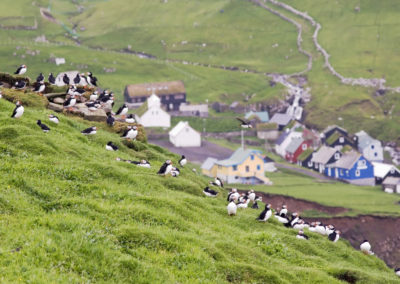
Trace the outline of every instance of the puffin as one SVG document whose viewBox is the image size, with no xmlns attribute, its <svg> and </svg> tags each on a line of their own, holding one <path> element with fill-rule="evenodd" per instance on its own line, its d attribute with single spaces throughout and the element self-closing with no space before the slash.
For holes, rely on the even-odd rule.
<svg viewBox="0 0 400 284">
<path fill-rule="evenodd" d="M 292 226 L 300 220 L 300 218 L 297 212 L 293 212 L 295 213 L 292 213 L 292 219 L 290 221 L 290 226 Z"/>
<path fill-rule="evenodd" d="M 248 197 L 250 200 L 250 201 L 254 202 L 256 197 L 256 193 L 255 195 L 254 190 L 250 190 L 248 193 Z"/>
<path fill-rule="evenodd" d="M 67 74 L 64 74 L 63 77 L 63 81 L 65 85 L 69 85 L 70 84 L 70 80 Z"/>
<path fill-rule="evenodd" d="M 42 131 L 46 133 L 50 131 L 50 128 L 46 125 L 41 122 L 41 120 L 37 120 L 37 124 L 40 128 L 41 126 Z"/>
<path fill-rule="evenodd" d="M 237 210 L 237 206 L 234 201 L 231 201 L 227 206 L 227 211 L 229 216 L 233 216 L 236 215 Z"/>
<path fill-rule="evenodd" d="M 297 240 L 298 239 L 308 240 L 309 238 L 308 236 L 304 234 L 303 230 L 299 230 L 298 234 L 296 236 Z"/>
<path fill-rule="evenodd" d="M 125 116 L 127 113 L 129 109 L 128 108 L 126 104 L 124 104 L 117 110 L 116 115 Z"/>
<path fill-rule="evenodd" d="M 279 215 L 282 216 L 282 215 L 286 216 L 288 212 L 287 207 L 285 204 L 281 206 L 283 207 L 282 208 L 279 212 Z"/>
<path fill-rule="evenodd" d="M 303 230 L 305 227 L 305 221 L 301 219 L 300 220 L 292 225 L 293 229 L 298 230 Z"/>
<path fill-rule="evenodd" d="M 138 131 L 136 126 L 128 126 L 127 130 L 125 130 L 125 131 L 121 137 L 127 139 L 136 139 L 137 135 L 138 135 Z"/>
<path fill-rule="evenodd" d="M 23 115 L 24 111 L 24 107 L 23 107 L 21 102 L 19 101 L 17 101 L 16 104 L 16 106 L 14 110 L 12 115 L 10 116 L 13 118 L 19 118 Z"/>
<path fill-rule="evenodd" d="M 171 174 L 171 176 L 176 177 L 178 177 L 180 173 L 180 170 L 178 168 L 174 167 L 172 167 Z"/>
<path fill-rule="evenodd" d="M 339 230 L 335 230 L 335 231 L 331 233 L 328 235 L 328 239 L 333 242 L 337 242 L 339 240 L 341 232 Z"/>
<path fill-rule="evenodd" d="M 40 73 L 36 79 L 36 82 L 39 83 L 43 82 L 44 81 L 44 77 L 42 73 Z"/>
<path fill-rule="evenodd" d="M 157 173 L 157 174 L 166 176 L 171 172 L 173 165 L 172 167 L 172 163 L 171 160 L 167 160 L 160 168 L 158 172 Z"/>
<path fill-rule="evenodd" d="M 266 203 L 265 208 L 261 213 L 257 219 L 259 221 L 266 222 L 272 215 L 271 204 L 267 204 Z"/>
<path fill-rule="evenodd" d="M 16 75 L 22 75 L 26 73 L 27 71 L 27 67 L 26 65 L 22 65 L 13 73 Z"/>
<path fill-rule="evenodd" d="M 48 116 L 50 121 L 56 124 L 60 123 L 59 122 L 59 118 L 56 116 L 52 114 L 51 114 L 49 115 Z"/>
<path fill-rule="evenodd" d="M 130 123 L 135 123 L 135 120 L 133 114 L 127 114 L 129 115 L 125 118 L 125 122 Z"/>
<path fill-rule="evenodd" d="M 45 90 L 45 84 L 42 82 L 41 82 L 37 84 L 33 91 L 40 94 L 44 92 Z"/>
<path fill-rule="evenodd" d="M 70 98 L 68 98 L 65 102 L 64 100 L 63 106 L 68 108 L 72 108 L 76 103 L 76 100 L 75 95 L 71 95 Z"/>
<path fill-rule="evenodd" d="M 100 108 L 102 106 L 99 103 L 95 102 L 89 102 L 85 104 L 90 111 L 94 111 Z"/>
<path fill-rule="evenodd" d="M 237 205 L 238 208 L 244 208 L 242 209 L 248 208 L 248 205 L 250 201 L 250 199 L 242 199 Z"/>
<path fill-rule="evenodd" d="M 187 164 L 187 158 L 186 160 L 185 155 L 182 155 L 180 161 L 179 159 L 179 164 L 182 168 L 183 167 Z"/>
<path fill-rule="evenodd" d="M 396 275 L 400 277 L 400 268 L 395 268 L 395 270 L 394 270 Z"/>
<path fill-rule="evenodd" d="M 77 73 L 77 74 L 73 80 L 73 81 L 75 85 L 79 85 L 81 81 L 81 78 L 79 73 Z"/>
<path fill-rule="evenodd" d="M 106 120 L 107 124 L 111 127 L 114 126 L 115 122 L 115 120 L 110 111 L 109 113 L 108 111 L 107 116 L 107 122 Z"/>
<path fill-rule="evenodd" d="M 110 141 L 106 144 L 106 147 L 105 145 L 106 150 L 113 151 L 117 151 L 119 149 L 118 146 L 117 146 Z"/>
<path fill-rule="evenodd" d="M 96 91 L 94 91 L 90 96 L 89 100 L 91 101 L 95 101 L 98 100 L 98 92 Z"/>
<path fill-rule="evenodd" d="M 22 80 L 18 81 L 16 81 L 14 86 L 16 87 L 14 88 L 21 90 L 19 89 L 24 89 L 26 86 L 26 82 Z"/>
<path fill-rule="evenodd" d="M 316 232 L 316 222 L 311 222 L 311 223 L 308 229 L 310 232 Z"/>
<path fill-rule="evenodd" d="M 218 177 L 217 176 L 213 182 L 210 182 L 210 184 L 216 186 L 221 187 L 223 188 L 224 186 L 222 180 Z"/>
<path fill-rule="evenodd" d="M 257 201 L 255 201 L 252 205 L 252 207 L 250 208 L 255 209 L 259 209 L 259 207 Z"/>
<path fill-rule="evenodd" d="M 326 236 L 327 234 L 328 236 L 332 233 L 335 232 L 335 227 L 333 225 L 329 225 L 325 227 Z"/>
<path fill-rule="evenodd" d="M 316 232 L 322 235 L 326 235 L 326 227 L 320 222 L 316 222 L 315 231 Z"/>
<path fill-rule="evenodd" d="M 48 82 L 52 85 L 55 85 L 56 81 L 56 79 L 53 74 L 54 73 L 50 73 L 48 78 Z"/>
<path fill-rule="evenodd" d="M 204 188 L 203 192 L 206 196 L 211 197 L 216 197 L 218 194 L 218 192 L 211 189 L 207 186 L 208 187 Z"/>
<path fill-rule="evenodd" d="M 232 188 L 231 192 L 228 195 L 227 200 L 228 202 L 233 201 L 234 201 L 238 200 L 239 196 L 239 193 L 238 193 L 236 188 Z"/>
<path fill-rule="evenodd" d="M 136 162 L 134 161 L 131 163 L 135 164 L 140 167 L 151 168 L 151 166 L 149 162 L 149 161 L 142 159 L 144 160 L 141 160 L 140 162 Z"/>
<path fill-rule="evenodd" d="M 235 118 L 241 122 L 241 127 L 246 129 L 251 128 L 252 128 L 252 126 L 249 121 L 247 121 L 238 117 Z"/>
<path fill-rule="evenodd" d="M 94 125 L 93 127 L 88 127 L 90 128 L 85 129 L 82 131 L 80 132 L 84 135 L 93 135 L 97 133 L 97 129 Z"/>
<path fill-rule="evenodd" d="M 98 87 L 97 86 L 97 81 L 98 81 L 96 77 L 93 76 L 92 72 L 88 72 L 88 75 L 86 79 L 90 86 L 91 85 Z"/>
<path fill-rule="evenodd" d="M 371 246 L 369 242 L 367 241 L 369 240 L 364 240 L 360 245 L 360 249 L 364 254 L 373 255 L 375 254 L 371 251 Z"/>
<path fill-rule="evenodd" d="M 287 224 L 291 224 L 289 222 L 289 219 L 287 217 L 283 216 L 275 215 L 275 219 L 276 217 L 278 221 L 286 226 Z"/>
</svg>

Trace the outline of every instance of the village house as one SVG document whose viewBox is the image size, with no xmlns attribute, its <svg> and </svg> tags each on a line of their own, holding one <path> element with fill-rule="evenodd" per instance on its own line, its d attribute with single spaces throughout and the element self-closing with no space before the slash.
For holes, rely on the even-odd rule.
<svg viewBox="0 0 400 284">
<path fill-rule="evenodd" d="M 320 173 L 324 173 L 326 164 L 331 164 L 335 162 L 341 158 L 342 154 L 341 152 L 334 148 L 332 148 L 324 145 L 316 151 L 311 159 L 311 163 L 313 164 L 313 168 L 314 170 L 319 172 Z"/>
<path fill-rule="evenodd" d="M 275 149 L 276 153 L 282 157 L 285 157 L 286 155 L 286 149 L 292 141 L 293 139 L 302 137 L 302 132 L 292 131 L 287 130 L 286 132 L 285 130 L 277 140 L 275 145 Z"/>
<path fill-rule="evenodd" d="M 279 135 L 278 125 L 275 123 L 258 123 L 256 126 L 257 133 L 257 137 L 260 139 L 269 140 L 274 140 L 278 139 Z"/>
<path fill-rule="evenodd" d="M 179 108 L 182 103 L 186 102 L 186 91 L 184 85 L 182 81 L 173 81 L 169 82 L 148 83 L 127 85 L 125 88 L 124 95 L 125 101 L 130 108 L 137 108 L 140 106 L 153 94 L 157 95 L 160 98 L 162 106 L 166 108 L 168 112 L 169 111 L 179 111 Z"/>
<path fill-rule="evenodd" d="M 161 108 L 161 104 L 160 100 L 157 96 L 153 94 L 153 95 L 149 97 L 147 101 L 142 104 L 140 108 L 136 109 L 135 114 L 135 118 L 137 122 L 141 124 L 145 127 L 160 127 L 169 128 L 171 125 L 171 120 L 170 115 Z"/>
<path fill-rule="evenodd" d="M 387 177 L 382 183 L 382 189 L 387 193 L 396 193 L 400 194 L 400 177 Z"/>
<path fill-rule="evenodd" d="M 290 123 L 291 120 L 292 122 L 292 118 L 290 115 L 281 113 L 275 113 L 272 117 L 269 122 L 272 123 L 276 123 L 278 126 L 278 128 L 280 131 Z"/>
<path fill-rule="evenodd" d="M 311 161 L 314 153 L 314 149 L 310 148 L 308 148 L 308 149 L 301 153 L 297 158 L 297 163 L 298 165 L 309 169 L 313 169 L 313 162 Z"/>
<path fill-rule="evenodd" d="M 289 162 L 292 163 L 297 163 L 297 159 L 299 155 L 309 148 L 311 144 L 311 141 L 307 141 L 300 137 L 301 138 L 296 138 L 292 139 L 291 143 L 287 146 L 286 151 L 285 159 Z"/>
<path fill-rule="evenodd" d="M 216 167 L 213 167 L 215 163 L 215 162 L 219 161 L 217 159 L 210 157 L 208 157 L 203 163 L 201 166 L 202 174 L 203 174 L 210 177 L 215 177 L 216 175 Z"/>
<path fill-rule="evenodd" d="M 331 125 L 324 129 L 321 134 L 322 141 L 325 143 L 325 140 L 329 138 L 334 132 L 338 132 L 339 133 L 344 137 L 348 137 L 348 133 L 347 130 L 336 125 Z"/>
<path fill-rule="evenodd" d="M 383 149 L 382 144 L 379 140 L 371 138 L 365 131 L 361 131 L 355 134 L 355 135 L 357 147 L 359 152 L 367 159 L 372 162 L 372 161 L 377 162 L 383 162 Z"/>
<path fill-rule="evenodd" d="M 389 164 L 382 163 L 376 162 L 372 162 L 373 168 L 374 166 L 374 171 L 375 183 L 378 184 L 382 184 L 383 181 L 388 177 L 399 177 L 400 179 L 400 172 L 398 168 L 393 165 Z"/>
<path fill-rule="evenodd" d="M 325 172 L 327 176 L 346 181 L 353 184 L 362 185 L 375 185 L 375 180 L 374 176 L 373 165 L 366 159 L 361 154 L 354 151 L 351 151 L 346 153 L 337 161 L 333 163 L 326 165 Z"/>
<path fill-rule="evenodd" d="M 203 117 L 207 117 L 209 116 L 208 105 L 206 104 L 194 104 L 182 103 L 179 108 L 179 115 L 182 116 L 192 116 Z"/>
<path fill-rule="evenodd" d="M 261 151 L 257 150 L 238 148 L 228 159 L 215 161 L 208 159 L 203 163 L 202 167 L 203 173 L 211 174 L 214 177 L 218 177 L 227 183 L 257 184 L 270 184 L 269 179 L 265 177 L 264 163 L 264 159 L 261 154 Z M 212 167 L 209 165 L 213 163 Z"/>
<path fill-rule="evenodd" d="M 200 147 L 201 145 L 201 134 L 195 130 L 191 127 L 190 126 L 188 122 L 184 121 L 180 121 L 169 133 L 169 139 L 172 144 L 176 147 Z"/>
<path fill-rule="evenodd" d="M 343 148 L 344 146 L 348 146 L 354 149 L 355 145 L 354 141 L 347 136 L 343 135 L 342 133 L 338 131 L 334 131 L 331 135 L 326 137 L 325 142 L 326 145 L 330 147 L 335 148 L 339 150 Z"/>
</svg>

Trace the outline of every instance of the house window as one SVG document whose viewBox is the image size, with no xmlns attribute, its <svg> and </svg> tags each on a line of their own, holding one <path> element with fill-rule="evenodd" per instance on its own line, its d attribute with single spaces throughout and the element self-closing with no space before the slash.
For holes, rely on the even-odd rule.
<svg viewBox="0 0 400 284">
<path fill-rule="evenodd" d="M 303 144 L 302 146 L 302 150 L 306 150 L 307 148 L 307 144 Z"/>
<path fill-rule="evenodd" d="M 358 177 L 360 177 L 360 170 L 356 170 L 355 175 Z"/>
<path fill-rule="evenodd" d="M 237 165 L 234 165 L 233 167 L 233 171 L 237 171 Z"/>
<path fill-rule="evenodd" d="M 343 174 L 343 170 L 341 168 L 340 173 L 341 177 Z"/>
<path fill-rule="evenodd" d="M 245 168 L 246 172 L 249 172 L 250 171 L 249 166 L 246 166 Z"/>
<path fill-rule="evenodd" d="M 261 166 L 259 165 L 257 165 L 257 170 L 260 170 L 261 168 Z"/>
<path fill-rule="evenodd" d="M 340 143 L 344 143 L 344 138 L 342 137 L 340 137 L 339 140 Z"/>
<path fill-rule="evenodd" d="M 313 164 L 310 160 L 308 163 L 308 167 L 312 167 L 313 165 Z"/>
<path fill-rule="evenodd" d="M 358 163 L 358 167 L 361 168 L 365 168 L 366 166 L 366 160 L 359 160 Z"/>
<path fill-rule="evenodd" d="M 377 151 L 376 153 L 375 151 L 374 156 L 377 157 L 378 155 Z"/>
<path fill-rule="evenodd" d="M 374 149 L 375 148 L 374 145 L 371 145 L 371 149 Z"/>
<path fill-rule="evenodd" d="M 251 155 L 251 160 L 254 160 L 254 155 Z"/>
<path fill-rule="evenodd" d="M 339 153 L 335 153 L 334 158 L 336 160 L 340 159 L 340 154 Z"/>
</svg>

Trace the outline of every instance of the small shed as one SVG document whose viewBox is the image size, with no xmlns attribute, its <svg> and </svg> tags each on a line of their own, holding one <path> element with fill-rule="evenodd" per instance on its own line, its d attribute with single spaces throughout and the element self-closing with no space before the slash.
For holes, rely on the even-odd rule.
<svg viewBox="0 0 400 284">
<path fill-rule="evenodd" d="M 390 193 L 396 193 L 400 194 L 400 178 L 398 177 L 387 177 L 382 183 L 382 188 L 385 192 Z"/>
<path fill-rule="evenodd" d="M 204 117 L 208 117 L 209 113 L 207 104 L 194 104 L 182 103 L 179 107 L 179 111 L 182 116 L 193 116 Z"/>
<path fill-rule="evenodd" d="M 382 163 L 376 162 L 372 162 L 372 164 L 374 168 L 374 175 L 376 183 L 377 184 L 382 184 L 383 180 L 384 180 L 388 177 L 396 177 L 400 178 L 400 172 L 398 168 L 393 165 L 389 164 Z"/>
<path fill-rule="evenodd" d="M 188 122 L 184 121 L 180 121 L 169 133 L 169 139 L 172 144 L 176 147 L 200 147 L 201 145 L 201 137 L 200 133 L 195 130 L 191 127 L 190 126 Z"/>
</svg>

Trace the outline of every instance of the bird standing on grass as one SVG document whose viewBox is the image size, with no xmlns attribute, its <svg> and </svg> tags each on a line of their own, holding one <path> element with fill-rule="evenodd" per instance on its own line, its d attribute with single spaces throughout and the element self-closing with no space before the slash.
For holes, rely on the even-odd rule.
<svg viewBox="0 0 400 284">
<path fill-rule="evenodd" d="M 127 130 L 125 130 L 125 131 L 121 137 L 127 139 L 136 139 L 137 135 L 138 135 L 138 131 L 136 126 L 128 126 Z"/>
<path fill-rule="evenodd" d="M 168 160 L 162 165 L 157 173 L 157 174 L 167 176 L 172 170 L 172 166 L 173 168 L 171 160 Z"/>
<path fill-rule="evenodd" d="M 133 114 L 129 114 L 125 119 L 125 122 L 130 123 L 135 123 L 135 120 Z"/>
<path fill-rule="evenodd" d="M 117 110 L 116 115 L 119 115 L 123 117 L 127 114 L 128 110 L 129 110 L 126 104 L 124 104 Z"/>
<path fill-rule="evenodd" d="M 400 277 L 400 268 L 395 268 L 395 274 Z"/>
<path fill-rule="evenodd" d="M 60 123 L 59 122 L 59 118 L 56 116 L 52 114 L 51 114 L 48 116 L 50 121 L 56 124 Z"/>
<path fill-rule="evenodd" d="M 13 73 L 16 75 L 22 75 L 26 73 L 27 71 L 27 67 L 26 65 L 22 65 Z"/>
<path fill-rule="evenodd" d="M 117 146 L 110 141 L 106 144 L 106 147 L 105 145 L 106 150 L 112 151 L 116 151 L 118 150 L 118 146 Z"/>
<path fill-rule="evenodd" d="M 270 209 L 271 205 L 272 204 L 267 204 L 266 203 L 265 208 L 261 213 L 257 219 L 259 221 L 266 222 L 272 215 L 272 210 Z"/>
<path fill-rule="evenodd" d="M 38 83 L 37 84 L 33 91 L 37 93 L 42 94 L 45 90 L 45 84 L 42 82 Z"/>
<path fill-rule="evenodd" d="M 179 161 L 180 166 L 183 167 L 187 164 L 187 158 L 186 160 L 185 155 L 182 155 L 180 160 Z"/>
<path fill-rule="evenodd" d="M 108 112 L 107 115 L 107 122 L 106 120 L 107 124 L 111 127 L 114 126 L 115 122 L 115 118 L 112 116 L 111 112 Z"/>
<path fill-rule="evenodd" d="M 19 118 L 23 115 L 24 111 L 24 107 L 23 107 L 21 102 L 19 101 L 17 101 L 16 104 L 16 106 L 11 117 L 14 118 Z"/>
<path fill-rule="evenodd" d="M 218 192 L 211 189 L 207 186 L 208 187 L 204 188 L 203 192 L 206 196 L 211 197 L 216 197 L 218 194 Z"/>
<path fill-rule="evenodd" d="M 361 243 L 360 248 L 360 249 L 364 254 L 373 255 L 375 254 L 371 251 L 371 246 L 369 242 L 367 241 L 369 240 L 365 240 Z"/>
<path fill-rule="evenodd" d="M 308 236 L 304 234 L 303 230 L 299 230 L 298 234 L 297 234 L 296 238 L 306 240 L 310 239 L 309 238 Z"/>
<path fill-rule="evenodd" d="M 41 72 L 37 78 L 36 77 L 36 82 L 39 83 L 43 82 L 44 81 L 44 77 L 42 73 Z"/>
<path fill-rule="evenodd" d="M 40 128 L 41 126 L 42 131 L 46 133 L 48 133 L 50 130 L 50 128 L 46 125 L 41 122 L 41 120 L 37 120 L 37 124 Z"/>
<path fill-rule="evenodd" d="M 90 127 L 80 132 L 84 135 L 93 135 L 97 133 L 97 129 L 94 125 L 93 127 Z"/>
<path fill-rule="evenodd" d="M 219 178 L 217 176 L 213 182 L 210 182 L 210 184 L 216 186 L 221 187 L 223 188 L 224 186 L 222 180 Z"/>
<path fill-rule="evenodd" d="M 335 230 L 335 231 L 331 233 L 328 235 L 328 239 L 333 242 L 337 242 L 339 240 L 341 232 L 339 230 Z"/>
</svg>

